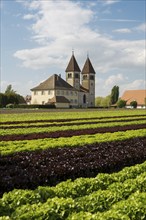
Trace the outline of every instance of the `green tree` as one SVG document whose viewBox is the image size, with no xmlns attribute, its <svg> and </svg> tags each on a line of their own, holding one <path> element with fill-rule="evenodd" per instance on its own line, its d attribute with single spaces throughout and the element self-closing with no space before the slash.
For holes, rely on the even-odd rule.
<svg viewBox="0 0 146 220">
<path fill-rule="evenodd" d="M 7 95 L 3 93 L 0 93 L 0 107 L 5 107 L 7 103 Z"/>
<path fill-rule="evenodd" d="M 111 104 L 115 104 L 118 100 L 119 96 L 119 87 L 115 85 L 112 89 L 111 92 L 110 98 L 110 102 Z"/>
<path fill-rule="evenodd" d="M 133 100 L 135 101 L 132 101 L 130 102 L 130 106 L 134 108 L 137 108 L 137 101 Z"/>
<path fill-rule="evenodd" d="M 99 97 L 101 96 L 97 97 L 96 97 L 95 101 L 95 105 L 98 107 L 101 107 L 101 103 L 104 98 L 105 97 Z"/>
<path fill-rule="evenodd" d="M 117 103 L 117 107 L 122 108 L 124 108 L 126 105 L 126 101 L 121 99 L 119 99 Z"/>
<path fill-rule="evenodd" d="M 12 85 L 10 85 L 12 84 L 8 85 L 5 91 L 5 94 L 11 94 L 9 93 L 13 94 L 17 94 L 15 93 L 17 92 L 12 89 Z"/>
<path fill-rule="evenodd" d="M 15 104 L 13 105 L 18 104 L 26 104 L 26 102 L 23 96 L 20 95 L 16 93 L 17 92 L 12 89 L 12 85 L 8 85 L 5 91 L 5 93 L 0 93 L 0 107 L 4 107 L 8 105 L 9 104 Z"/>
</svg>

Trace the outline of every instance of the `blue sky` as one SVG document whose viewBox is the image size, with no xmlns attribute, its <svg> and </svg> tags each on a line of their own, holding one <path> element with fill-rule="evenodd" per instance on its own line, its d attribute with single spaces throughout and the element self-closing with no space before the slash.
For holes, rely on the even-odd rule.
<svg viewBox="0 0 146 220">
<path fill-rule="evenodd" d="M 145 55 L 146 19 L 146 0 L 87 0 L 83 1 L 73 0 L 26 0 L 1 0 L 1 67 L 1 91 L 4 92 L 8 84 L 12 84 L 14 90 L 16 90 L 19 94 L 24 95 L 30 94 L 30 89 L 37 85 L 41 82 L 45 80 L 54 73 L 59 74 L 65 79 L 65 70 L 71 56 L 73 48 L 77 62 L 82 70 L 88 52 L 96 73 L 96 96 L 104 96 L 109 95 L 113 86 L 118 85 L 120 89 L 120 96 L 127 89 L 145 89 L 146 84 L 145 79 Z"/>
</svg>

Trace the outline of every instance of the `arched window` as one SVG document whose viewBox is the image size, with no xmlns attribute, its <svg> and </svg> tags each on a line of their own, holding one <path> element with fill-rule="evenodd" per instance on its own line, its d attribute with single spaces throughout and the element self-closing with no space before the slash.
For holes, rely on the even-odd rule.
<svg viewBox="0 0 146 220">
<path fill-rule="evenodd" d="M 83 80 L 87 80 L 87 75 L 83 75 Z"/>
<path fill-rule="evenodd" d="M 84 93 L 83 98 L 83 103 L 86 104 L 86 95 Z"/>
<path fill-rule="evenodd" d="M 72 73 L 68 73 L 68 78 L 72 78 Z"/>
</svg>

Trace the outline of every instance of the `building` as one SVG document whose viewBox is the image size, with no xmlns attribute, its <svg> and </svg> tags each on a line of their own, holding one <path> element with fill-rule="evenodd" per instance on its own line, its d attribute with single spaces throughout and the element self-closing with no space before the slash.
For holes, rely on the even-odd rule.
<svg viewBox="0 0 146 220">
<path fill-rule="evenodd" d="M 131 107 L 130 104 L 132 101 L 136 101 L 137 103 L 137 108 L 146 108 L 146 90 L 126 90 L 123 94 L 121 98 L 121 99 L 126 101 L 126 105 L 127 109 L 129 107 Z"/>
<path fill-rule="evenodd" d="M 71 58 L 65 71 L 66 73 L 66 81 L 60 77 L 62 76 L 60 75 L 54 74 L 46 80 L 35 87 L 31 89 L 31 104 L 53 104 L 57 107 L 59 108 L 80 107 L 94 107 L 95 105 L 95 71 L 89 58 L 88 56 L 82 70 L 82 72 L 75 58 L 74 54 L 72 54 Z"/>
</svg>

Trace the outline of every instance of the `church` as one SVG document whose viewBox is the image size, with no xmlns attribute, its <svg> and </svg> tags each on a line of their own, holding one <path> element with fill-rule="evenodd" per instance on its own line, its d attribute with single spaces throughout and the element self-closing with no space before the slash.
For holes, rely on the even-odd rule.
<svg viewBox="0 0 146 220">
<path fill-rule="evenodd" d="M 68 108 L 75 107 L 73 108 L 83 107 L 81 108 L 94 107 L 95 105 L 95 71 L 90 60 L 88 56 L 83 67 L 82 72 L 78 64 L 74 55 L 74 53 L 72 53 L 72 55 L 65 71 L 66 73 L 66 82 L 61 76 L 61 75 L 54 74 L 48 78 L 48 79 L 41 83 L 37 86 L 31 89 L 31 104 L 55 105 L 57 109 L 58 108 Z"/>
</svg>

